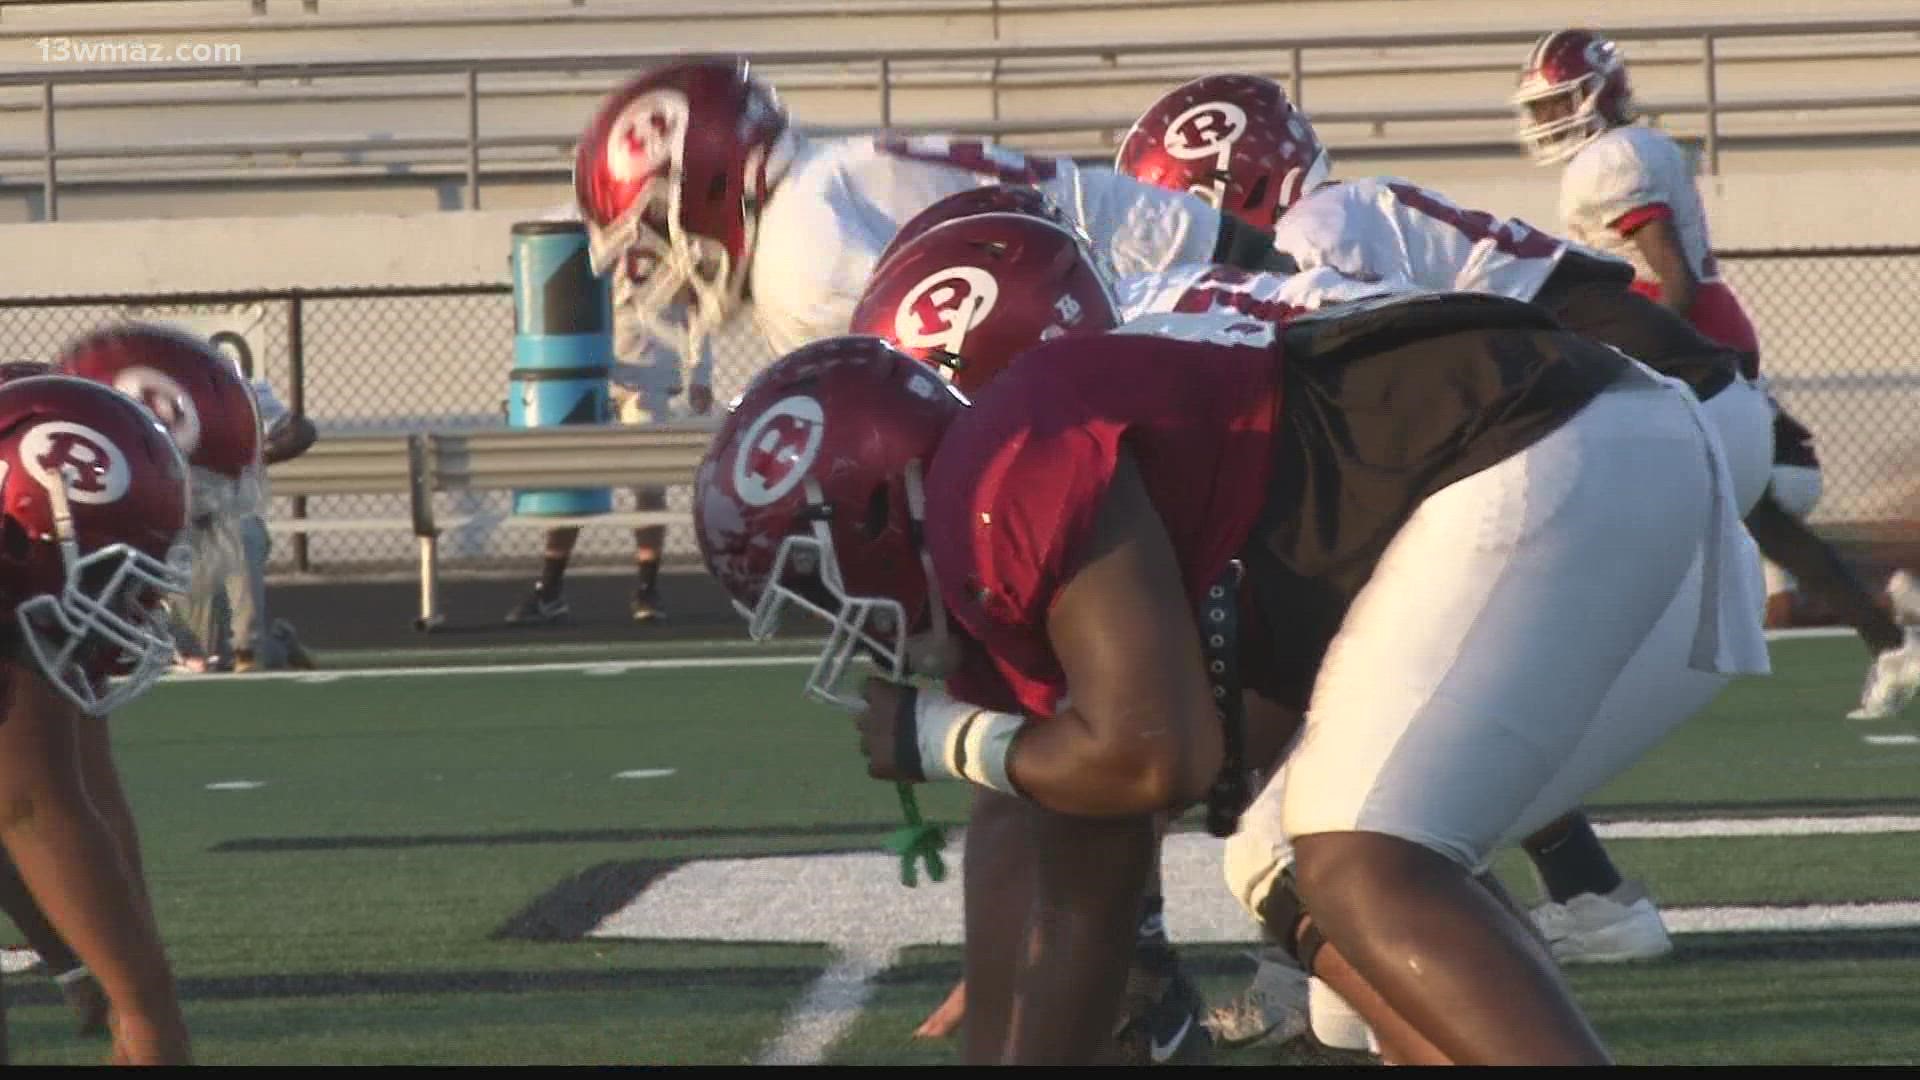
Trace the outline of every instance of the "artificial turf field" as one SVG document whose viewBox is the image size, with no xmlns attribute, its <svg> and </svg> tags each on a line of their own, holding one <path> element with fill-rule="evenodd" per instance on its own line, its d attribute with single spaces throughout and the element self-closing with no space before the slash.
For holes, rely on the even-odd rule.
<svg viewBox="0 0 1920 1080">
<path fill-rule="evenodd" d="M 847 719 L 798 697 L 803 666 L 729 643 L 670 646 L 437 654 L 432 668 L 405 654 L 325 653 L 321 674 L 169 681 L 115 719 L 116 748 L 140 822 L 149 876 L 202 1063 L 227 1064 L 923 1063 L 955 1061 L 954 1046 L 907 1037 L 957 976 L 957 877 L 907 890 L 879 845 L 899 820 L 892 788 L 868 781 Z M 1920 1063 L 1920 706 L 1897 723 L 1846 722 L 1866 657 L 1856 638 L 1776 640 L 1774 676 L 1741 682 L 1592 803 L 1618 861 L 1661 901 L 1676 932 L 1676 955 L 1654 965 L 1570 970 L 1577 991 L 1620 1058 L 1629 1063 Z M 1210 997 L 1239 990 L 1252 932 L 1220 885 L 1213 842 L 1190 829 L 1169 844 L 1169 923 Z M 106 1043 L 77 1039 L 48 979 L 31 971 L 6 978 L 14 1061 L 27 1064 L 99 1062 Z M 928 816 L 957 824 L 963 789 L 922 788 Z M 1310 1051 L 1261 1047 L 1223 1058 L 1229 1064 L 1316 1060 Z M 1508 858 L 1501 870 L 1523 898 L 1535 891 L 1521 860 Z"/>
</svg>

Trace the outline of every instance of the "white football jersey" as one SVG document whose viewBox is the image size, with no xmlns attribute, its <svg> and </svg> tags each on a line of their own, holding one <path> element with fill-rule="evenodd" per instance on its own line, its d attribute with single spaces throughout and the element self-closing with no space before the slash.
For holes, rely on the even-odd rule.
<svg viewBox="0 0 1920 1080">
<path fill-rule="evenodd" d="M 1559 209 L 1569 235 L 1576 241 L 1632 262 L 1640 279 L 1657 280 L 1634 241 L 1615 226 L 1636 224 L 1635 219 L 1657 207 L 1666 207 L 1690 267 L 1700 282 L 1718 280 L 1704 208 L 1696 186 L 1692 161 L 1676 141 L 1656 128 L 1620 125 L 1601 134 L 1573 156 L 1563 174 Z"/>
<path fill-rule="evenodd" d="M 1499 219 L 1481 211 L 1462 208 L 1437 193 L 1396 177 L 1378 177 L 1330 183 L 1314 190 L 1286 211 L 1276 226 L 1275 248 L 1293 257 L 1303 270 L 1326 265 L 1355 278 L 1404 279 L 1423 289 L 1481 292 L 1530 301 L 1551 275 L 1568 246 L 1562 240 L 1516 219 Z"/>
<path fill-rule="evenodd" d="M 772 194 L 760 219 L 749 286 L 754 319 L 777 356 L 815 340 L 844 333 L 880 253 L 901 225 L 942 197 L 994 183 L 1028 183 L 1045 193 L 1080 225 L 1118 274 L 1133 274 L 1211 260 L 1218 239 L 1221 215 L 1194 195 L 1155 188 L 1104 168 L 1081 168 L 1069 159 L 1030 157 L 990 143 L 941 137 L 862 137 L 804 142 L 793 165 Z"/>
<path fill-rule="evenodd" d="M 1114 288 L 1122 322 L 1159 314 L 1230 313 L 1276 324 L 1304 311 L 1386 295 L 1421 291 L 1403 278 L 1365 282 L 1324 266 L 1289 275 L 1249 272 L 1221 265 L 1188 265 L 1122 278 Z"/>
</svg>

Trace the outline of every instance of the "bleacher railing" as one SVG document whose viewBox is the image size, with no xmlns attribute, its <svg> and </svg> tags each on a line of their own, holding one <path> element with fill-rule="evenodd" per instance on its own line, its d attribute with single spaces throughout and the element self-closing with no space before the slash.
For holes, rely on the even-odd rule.
<svg viewBox="0 0 1920 1080">
<path fill-rule="evenodd" d="M 253 63 L 66 65 L 0 70 L 0 88 L 38 88 L 43 132 L 39 146 L 0 148 L 0 161 L 37 161 L 41 168 L 45 220 L 57 220 L 63 160 L 110 158 L 128 160 L 258 154 L 397 152 L 464 152 L 464 205 L 480 208 L 484 183 L 483 150 L 534 150 L 562 169 L 578 128 L 532 133 L 491 133 L 481 130 L 482 76 L 603 73 L 611 80 L 678 54 L 678 50 L 510 55 L 482 55 Z M 59 137 L 62 89 L 134 84 L 290 82 L 396 76 L 430 76 L 456 80 L 466 105 L 461 129 L 431 136 L 324 139 L 277 138 L 140 144 L 74 145 Z M 1480 108 L 1317 109 L 1311 86 L 1310 53 L 1333 50 L 1521 45 L 1537 37 L 1537 29 L 1479 29 L 1443 32 L 1131 41 L 1109 40 L 929 47 L 905 46 L 826 50 L 755 50 L 745 54 L 762 65 L 828 65 L 868 76 L 875 98 L 872 127 L 1000 135 L 1124 130 L 1133 117 L 1100 116 L 1062 120 L 969 119 L 935 124 L 895 122 L 895 92 L 902 74 L 919 65 L 972 61 L 991 64 L 1075 58 L 1118 68 L 1123 58 L 1266 54 L 1286 59 L 1276 72 L 1320 123 L 1357 122 L 1376 125 L 1511 118 L 1511 111 L 1499 100 Z M 1753 99 L 1725 99 L 1719 91 L 1720 44 L 1737 40 L 1920 34 L 1920 19 L 1793 20 L 1645 25 L 1609 31 L 1621 41 L 1697 41 L 1701 83 L 1699 96 L 1643 103 L 1655 115 L 1696 114 L 1703 119 L 1702 168 L 1709 176 L 1720 173 L 1721 118 L 1736 113 L 1779 113 L 1920 106 L 1920 86 L 1868 94 L 1799 94 Z"/>
</svg>

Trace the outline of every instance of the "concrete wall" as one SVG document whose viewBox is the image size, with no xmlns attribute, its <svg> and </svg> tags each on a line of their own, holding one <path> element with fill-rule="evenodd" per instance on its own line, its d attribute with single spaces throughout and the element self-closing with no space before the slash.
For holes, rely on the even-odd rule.
<svg viewBox="0 0 1920 1080">
<path fill-rule="evenodd" d="M 509 226 L 570 197 L 564 184 L 513 188 L 513 205 L 490 210 L 388 214 L 324 214 L 67 222 L 0 225 L 0 297 L 506 282 Z M 1727 249 L 1920 244 L 1920 203 L 1912 198 L 1912 173 L 1862 168 L 1841 172 L 1738 174 L 1701 182 L 1718 246 Z M 1461 202 L 1556 227 L 1558 171 L 1535 169 L 1516 159 L 1499 171 L 1442 177 L 1419 161 L 1363 162 L 1385 168 L 1344 168 L 1336 157 L 1336 172 L 1392 172 L 1430 184 Z"/>
</svg>

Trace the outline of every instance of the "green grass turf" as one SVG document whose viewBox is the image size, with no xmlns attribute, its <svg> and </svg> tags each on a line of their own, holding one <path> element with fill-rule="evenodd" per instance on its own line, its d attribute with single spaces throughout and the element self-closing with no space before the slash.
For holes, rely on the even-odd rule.
<svg viewBox="0 0 1920 1080">
<path fill-rule="evenodd" d="M 493 937 L 505 922 L 563 879 L 603 862 L 873 846 L 898 820 L 892 789 L 866 780 L 849 719 L 798 698 L 803 666 L 769 668 L 522 674 L 165 685 L 115 719 L 116 747 L 137 810 L 159 913 L 181 982 L 200 1060 L 216 1063 L 728 1063 L 751 1060 L 829 957 L 820 947 L 612 941 L 543 943 Z M 1678 962 L 1617 971 L 1576 970 L 1576 986 L 1626 1060 L 1772 1063 L 1913 1060 L 1920 1056 L 1919 947 L 1909 932 L 1806 937 L 1805 962 L 1688 938 Z M 1775 679 L 1737 687 L 1594 801 L 1606 817 L 1920 810 L 1920 747 L 1867 747 L 1861 733 L 1915 731 L 1912 721 L 1867 726 L 1843 721 L 1865 661 L 1853 640 L 1782 643 Z M 1920 835 L 1615 842 L 1619 862 L 1669 903 L 1920 898 Z M 952 950 L 928 949 L 888 976 L 834 1061 L 946 1060 L 950 1051 L 904 1038 L 952 978 Z M 9 978 L 15 1061 L 41 1064 L 98 1061 L 104 1045 L 77 1043 L 44 977 Z M 1239 988 L 1234 949 L 1207 949 L 1206 988 L 1220 998 Z M 931 817 L 957 821 L 965 790 L 934 785 L 920 795 Z M 617 781 L 617 771 L 672 767 L 667 778 Z M 264 787 L 208 791 L 208 783 L 247 780 Z M 1524 866 L 1509 860 L 1501 868 L 1526 891 Z"/>
</svg>

